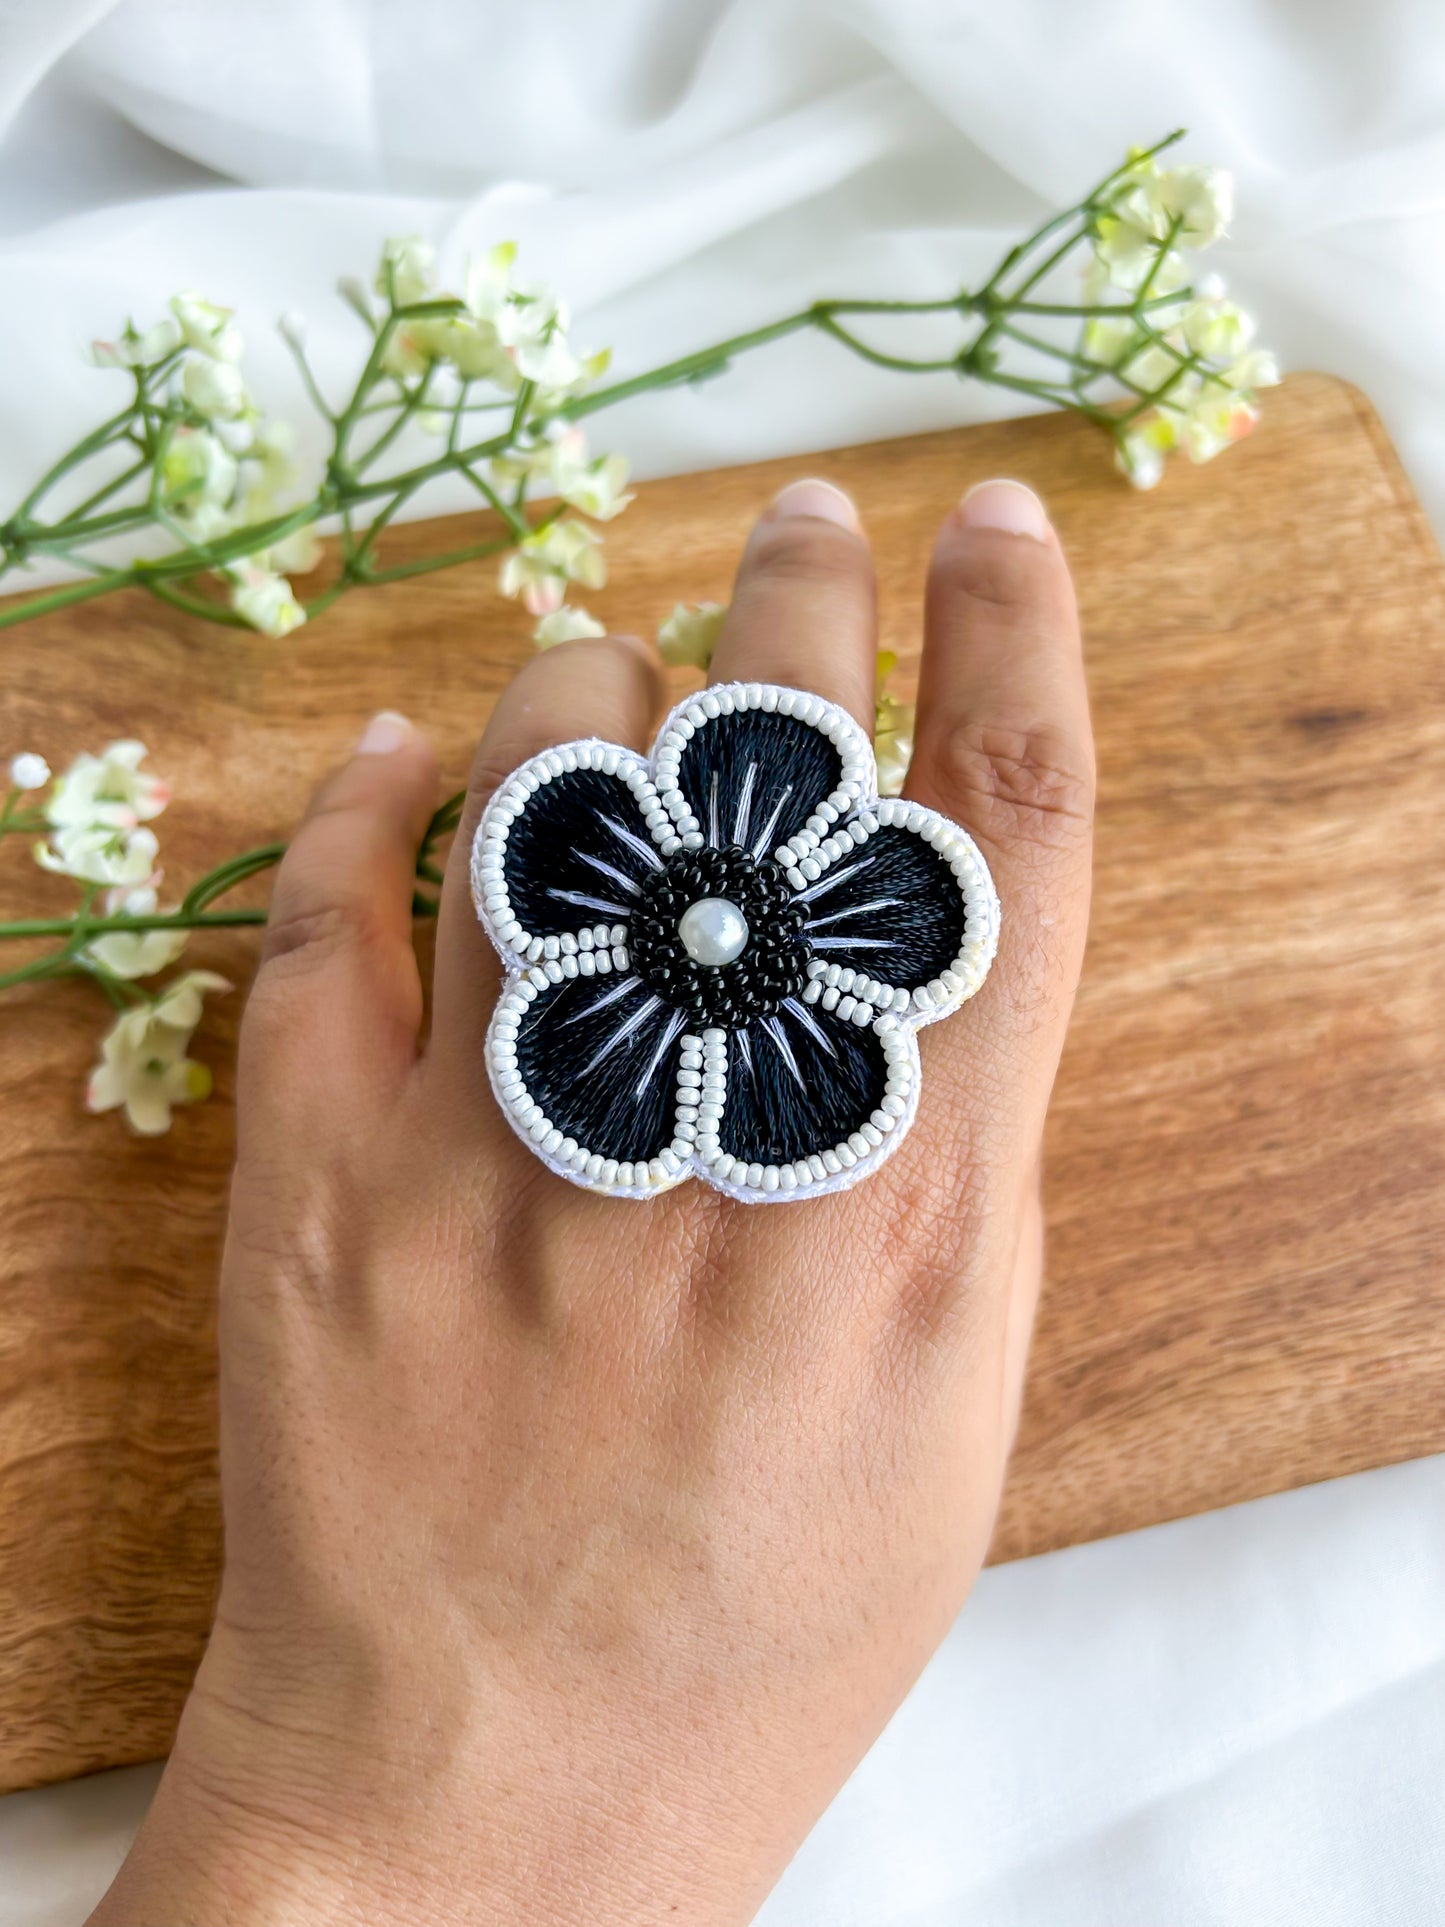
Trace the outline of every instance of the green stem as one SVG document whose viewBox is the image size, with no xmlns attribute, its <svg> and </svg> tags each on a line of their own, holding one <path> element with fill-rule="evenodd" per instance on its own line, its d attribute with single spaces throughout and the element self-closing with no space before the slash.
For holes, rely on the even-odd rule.
<svg viewBox="0 0 1445 1927">
<path fill-rule="evenodd" d="M 157 930 L 185 930 L 263 925 L 267 919 L 267 910 L 256 908 L 188 914 L 180 911 L 143 914 L 119 914 L 84 920 L 78 941 L 88 944 L 98 936 L 119 932 L 143 932 Z M 0 940 L 17 940 L 53 936 L 76 937 L 77 918 L 49 918 L 0 922 Z"/>
<path fill-rule="evenodd" d="M 370 571 L 365 579 L 372 584 L 379 585 L 414 578 L 500 553 L 512 547 L 513 543 L 509 539 L 490 541 L 451 551 L 443 555 L 395 565 L 389 569 Z"/>
<path fill-rule="evenodd" d="M 109 592 L 117 585 L 109 579 L 93 579 L 71 584 L 18 601 L 0 609 L 0 630 Z"/>
</svg>

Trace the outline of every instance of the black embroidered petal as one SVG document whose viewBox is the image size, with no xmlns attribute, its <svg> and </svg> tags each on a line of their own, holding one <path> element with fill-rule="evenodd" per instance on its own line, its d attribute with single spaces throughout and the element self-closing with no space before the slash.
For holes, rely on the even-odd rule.
<svg viewBox="0 0 1445 1927">
<path fill-rule="evenodd" d="M 758 856 L 770 853 L 796 834 L 839 784 L 844 762 L 836 745 L 816 727 L 792 717 L 753 708 L 711 719 L 698 729 L 683 750 L 677 782 L 707 841 L 714 846 L 735 845 Z"/>
<path fill-rule="evenodd" d="M 512 825 L 506 841 L 503 875 L 512 911 L 529 934 L 543 937 L 597 925 L 626 922 L 631 916 L 643 883 L 660 870 L 661 860 L 627 782 L 596 769 L 582 769 L 557 776 L 533 793 Z"/>
<path fill-rule="evenodd" d="M 780 1165 L 830 1152 L 869 1122 L 885 1097 L 888 1067 L 879 1037 L 871 1027 L 855 1027 L 791 1002 L 772 1015 L 756 1021 L 730 1039 L 726 1097 L 719 1136 L 723 1152 L 748 1164 Z"/>
<path fill-rule="evenodd" d="M 884 824 L 854 851 L 841 856 L 798 899 L 806 914 L 803 929 L 817 960 L 851 967 L 879 983 L 910 990 L 930 982 L 956 963 L 968 929 L 964 896 L 947 860 L 914 831 Z"/>
<path fill-rule="evenodd" d="M 672 1139 L 682 1019 L 632 972 L 622 976 L 577 977 L 541 992 L 525 1014 L 518 1033 L 516 1064 L 528 1093 L 552 1125 L 587 1151 L 608 1159 L 633 1162 L 657 1157 Z"/>
</svg>

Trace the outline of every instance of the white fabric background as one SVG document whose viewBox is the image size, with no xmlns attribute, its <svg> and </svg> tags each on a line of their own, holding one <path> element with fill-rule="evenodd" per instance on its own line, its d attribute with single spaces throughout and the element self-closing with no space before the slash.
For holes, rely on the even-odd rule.
<svg viewBox="0 0 1445 1927">
<path fill-rule="evenodd" d="M 626 371 L 767 319 L 820 293 L 934 294 L 978 277 L 1016 233 L 1100 175 L 1125 145 L 1187 122 L 1191 156 L 1234 166 L 1242 188 L 1235 235 L 1214 257 L 1287 365 L 1326 367 L 1360 382 L 1380 408 L 1439 527 L 1445 523 L 1445 22 L 1438 0 L 992 0 L 532 0 L 0 0 L 0 507 L 109 402 L 108 377 L 78 367 L 81 345 L 190 284 L 241 310 L 253 384 L 275 413 L 306 419 L 294 374 L 267 325 L 283 308 L 304 311 L 323 381 L 355 368 L 356 328 L 331 292 L 340 273 L 366 272 L 385 233 L 428 232 L 451 264 L 493 238 L 518 237 L 528 266 L 571 294 L 585 344 L 613 343 Z M 937 1661 L 803 1852 L 763 1918 L 779 1927 L 1441 1927 L 1445 1908 L 1445 1461 L 1427 1461 L 989 1573 Z M 707 388 L 640 400 L 595 426 L 646 475 L 795 451 L 1008 411 L 995 392 L 874 372 L 822 343 L 802 339 L 753 357 Z M 74 1927 L 116 1863 L 153 1782 L 146 1769 L 0 1802 L 0 1927 Z"/>
</svg>

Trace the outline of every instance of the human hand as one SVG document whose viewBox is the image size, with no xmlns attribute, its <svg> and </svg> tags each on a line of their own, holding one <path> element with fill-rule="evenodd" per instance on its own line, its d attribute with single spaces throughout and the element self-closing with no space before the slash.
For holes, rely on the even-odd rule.
<svg viewBox="0 0 1445 1927">
<path fill-rule="evenodd" d="M 584 735 L 647 747 L 664 697 L 655 656 L 624 638 L 568 643 L 531 661 L 498 703 L 480 750 L 443 897 L 429 1040 L 410 930 L 414 853 L 435 798 L 436 762 L 419 733 L 383 718 L 320 793 L 279 872 L 265 952 L 242 1032 L 238 1158 L 221 1295 L 222 1463 L 227 1559 L 214 1632 L 150 1819 L 94 1924 L 181 1922 L 611 1923 L 741 1927 L 900 1700 L 956 1614 L 985 1554 L 1013 1430 L 1042 1259 L 1038 1172 L 1042 1126 L 1080 964 L 1087 914 L 1093 761 L 1077 622 L 1065 559 L 1034 498 L 1013 484 L 990 484 L 946 517 L 931 568 L 912 795 L 967 827 L 987 858 L 1004 908 L 999 957 L 964 1012 L 922 1033 L 923 1097 L 913 1130 L 887 1164 L 849 1192 L 755 1210 L 691 1181 L 644 1205 L 604 1198 L 556 1178 L 516 1139 L 489 1091 L 481 1044 L 499 973 L 467 890 L 470 837 L 489 791 L 537 750 Z M 800 483 L 764 513 L 747 547 L 712 676 L 812 689 L 870 722 L 875 644 L 871 563 L 850 504 L 823 484 Z"/>
</svg>

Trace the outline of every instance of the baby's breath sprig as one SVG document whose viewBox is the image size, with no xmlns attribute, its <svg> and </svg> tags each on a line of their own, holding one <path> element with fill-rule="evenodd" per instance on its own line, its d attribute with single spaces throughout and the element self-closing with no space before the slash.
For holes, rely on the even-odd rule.
<svg viewBox="0 0 1445 1927">
<path fill-rule="evenodd" d="M 1216 276 L 1193 279 L 1192 257 L 1224 234 L 1233 202 L 1229 178 L 1217 170 L 1162 162 L 1180 133 L 1131 154 L 1084 197 L 1010 249 L 984 284 L 929 300 L 827 299 L 641 373 L 607 383 L 609 355 L 576 350 L 564 302 L 519 278 L 510 243 L 473 262 L 458 294 L 439 288 L 432 248 L 416 236 L 388 241 L 370 287 L 349 279 L 339 290 L 366 330 L 363 363 L 344 402 L 333 406 L 307 357 L 304 323 L 289 314 L 278 325 L 332 441 L 322 473 L 306 495 L 296 466 L 294 430 L 264 415 L 242 375 L 243 343 L 232 313 L 192 292 L 176 295 L 164 320 L 92 345 L 92 360 L 129 380 L 127 404 L 64 452 L 0 526 L 0 581 L 44 558 L 68 564 L 76 579 L 0 606 L 0 628 L 127 587 L 206 620 L 282 638 L 351 591 L 495 556 L 501 590 L 532 614 L 539 648 L 603 631 L 576 596 L 606 581 L 603 527 L 630 503 L 624 457 L 592 452 L 581 422 L 634 395 L 717 377 L 745 352 L 809 331 L 883 369 L 970 378 L 1083 416 L 1110 436 L 1119 468 L 1135 486 L 1153 487 L 1174 449 L 1205 462 L 1250 430 L 1277 368 Z M 142 1133 L 168 1129 L 172 1107 L 207 1094 L 210 1074 L 186 1054 L 206 996 L 228 987 L 212 971 L 187 970 L 162 982 L 195 931 L 264 923 L 264 909 L 227 905 L 231 891 L 279 861 L 285 846 L 270 843 L 221 862 L 166 907 L 154 821 L 170 798 L 135 741 L 78 758 L 58 780 L 36 753 L 15 756 L 0 810 L 0 835 L 25 835 L 40 865 L 78 888 L 78 904 L 57 917 L 0 922 L 0 937 L 52 946 L 0 977 L 0 989 L 74 975 L 93 980 L 116 1013 L 86 1090 L 92 1110 L 121 1108 Z M 497 517 L 496 533 L 446 554 L 385 563 L 381 548 L 389 526 L 434 480 L 459 476 Z M 901 790 L 912 749 L 913 709 L 886 689 L 892 657 L 880 657 L 875 739 L 883 792 Z M 726 612 L 717 604 L 679 605 L 658 629 L 659 649 L 670 664 L 706 670 Z M 434 915 L 441 876 L 435 846 L 457 827 L 460 797 L 437 811 L 418 858 L 414 910 Z M 319 524 L 337 529 L 338 566 L 308 594 L 294 585 L 319 569 Z M 954 323 L 959 339 L 921 353 L 915 330 Z M 1083 270 L 1073 299 L 1056 284 L 1072 262 Z"/>
<path fill-rule="evenodd" d="M 539 644 L 592 632 L 595 619 L 570 598 L 606 580 L 602 526 L 628 506 L 626 459 L 591 451 L 581 422 L 636 394 L 716 377 L 742 354 L 807 330 L 883 369 L 968 378 L 1084 415 L 1111 435 L 1122 471 L 1140 487 L 1156 483 L 1171 448 L 1205 461 L 1254 424 L 1258 391 L 1278 378 L 1272 357 L 1251 346 L 1253 327 L 1213 276 L 1194 285 L 1188 258 L 1224 232 L 1232 204 L 1229 177 L 1211 169 L 1161 164 L 1178 133 L 1130 156 L 1082 199 L 1011 248 L 985 283 L 928 300 L 827 299 L 639 374 L 606 383 L 609 355 L 576 350 L 565 303 L 519 278 L 512 244 L 498 245 L 468 269 L 460 294 L 439 289 L 432 247 L 417 236 L 387 241 L 371 288 L 349 279 L 340 290 L 367 332 L 363 362 L 345 401 L 333 406 L 307 357 L 304 323 L 289 314 L 278 325 L 331 437 L 331 450 L 308 496 L 301 491 L 294 430 L 262 412 L 240 370 L 244 344 L 231 312 L 190 291 L 175 296 L 166 319 L 93 344 L 92 360 L 130 380 L 129 402 L 61 455 L 0 527 L 0 580 L 44 558 L 70 566 L 77 579 L 0 608 L 0 628 L 129 586 L 204 619 L 282 637 L 355 588 L 408 579 L 492 554 L 500 559 L 500 587 L 537 617 Z M 388 527 L 435 480 L 460 477 L 499 518 L 498 533 L 443 555 L 384 564 L 378 549 Z M 303 596 L 293 585 L 321 561 L 318 524 L 338 529 L 339 561 L 333 578 Z M 910 350 L 909 331 L 953 319 L 961 337 L 941 352 Z M 1077 299 L 1051 299 L 1048 286 L 1075 255 L 1086 264 Z"/>
</svg>

